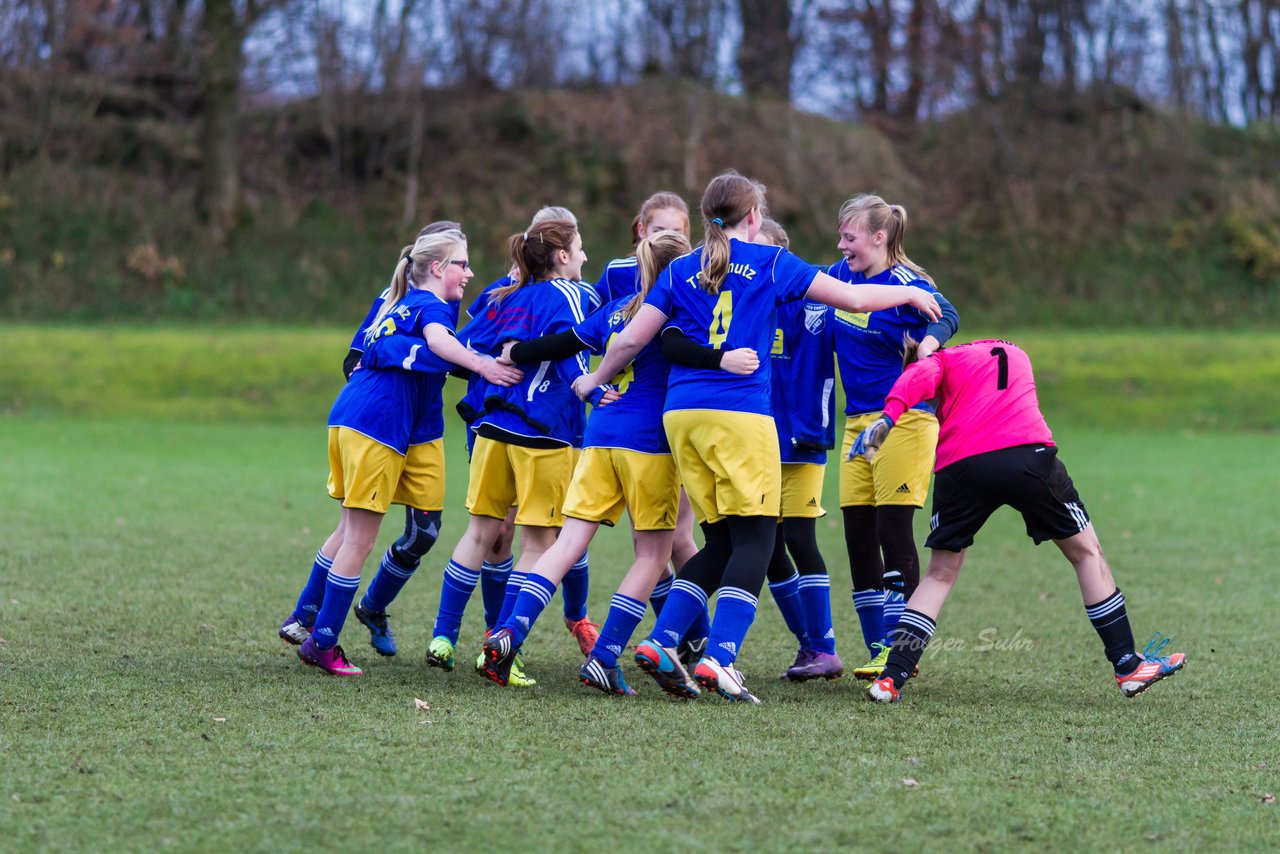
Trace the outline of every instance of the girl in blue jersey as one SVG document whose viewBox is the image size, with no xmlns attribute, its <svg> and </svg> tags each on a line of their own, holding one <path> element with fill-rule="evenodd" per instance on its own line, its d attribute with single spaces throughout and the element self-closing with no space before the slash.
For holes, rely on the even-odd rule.
<svg viewBox="0 0 1280 854">
<path fill-rule="evenodd" d="M 588 420 L 583 453 L 576 466 L 564 505 L 565 524 L 555 544 L 532 566 L 510 616 L 485 643 L 486 676 L 505 686 L 514 656 L 577 554 L 586 548 L 601 523 L 615 525 L 625 507 L 631 516 L 636 558 L 615 594 L 602 632 L 579 672 L 580 682 L 610 694 L 632 695 L 616 661 L 644 614 L 647 600 L 670 559 L 679 492 L 675 465 L 660 422 L 669 366 L 656 340 L 645 347 L 609 384 L 622 396 L 617 401 L 596 409 Z M 658 275 L 672 259 L 689 251 L 689 239 L 676 231 L 664 231 L 641 241 L 636 250 L 641 279 L 639 293 L 616 299 L 566 333 L 509 346 L 509 357 L 520 364 L 568 356 L 586 349 L 602 354 L 610 340 L 631 321 Z"/>
<path fill-rule="evenodd" d="M 856 677 L 869 680 L 879 678 L 889 651 L 888 638 L 919 579 L 919 560 L 913 533 L 913 517 L 927 497 L 939 427 L 930 405 L 924 403 L 905 414 L 892 438 L 871 463 L 861 456 L 850 459 L 848 453 L 855 437 L 881 414 L 886 394 L 903 370 L 904 335 L 920 342 L 919 353 L 923 359 L 947 341 L 958 329 L 959 313 L 939 294 L 930 276 L 907 256 L 902 245 L 908 217 L 905 209 L 871 194 L 849 198 L 839 212 L 839 247 L 845 258 L 828 269 L 831 276 L 853 284 L 872 283 L 890 287 L 920 287 L 934 294 L 943 315 L 936 319 L 907 305 L 869 313 L 834 312 L 835 348 L 846 399 L 846 422 L 840 477 L 840 499 L 854 591 L 852 596 L 871 659 L 853 671 Z"/>
<path fill-rule="evenodd" d="M 633 246 L 663 231 L 675 231 L 688 238 L 690 232 L 689 209 L 683 198 L 676 193 L 659 191 L 645 200 L 631 226 Z M 634 295 L 639 289 L 640 276 L 637 256 L 634 252 L 630 256 L 609 261 L 594 289 L 606 303 L 621 297 Z M 680 492 L 680 502 L 672 548 L 671 567 L 676 572 L 698 551 L 693 535 L 693 512 L 683 488 Z M 692 664 L 700 657 L 709 629 L 707 617 L 703 614 L 692 624 L 687 639 L 680 644 L 682 658 Z M 649 599 L 655 612 L 661 612 L 672 581 L 672 573 L 665 573 Z"/>
<path fill-rule="evenodd" d="M 669 376 L 663 421 L 679 474 L 706 535 L 704 548 L 682 568 L 652 634 L 637 647 L 636 662 L 670 694 L 696 697 L 700 686 L 733 700 L 758 703 L 733 665 L 756 611 L 756 600 L 772 554 L 781 493 L 781 457 L 770 404 L 770 372 L 765 361 L 751 376 L 673 365 Z M 922 289 L 845 286 L 783 249 L 753 244 L 763 218 L 764 190 L 760 184 L 732 171 L 711 180 L 700 202 L 707 235 L 704 246 L 671 263 L 628 326 L 614 340 L 597 370 L 574 383 L 581 397 L 622 368 L 666 325 L 674 326 L 698 344 L 719 349 L 747 347 L 759 353 L 769 352 L 777 329 L 777 303 L 806 298 L 852 311 L 868 311 L 908 303 L 937 314 L 932 295 Z M 712 593 L 720 593 L 706 650 L 690 679 L 673 648 Z"/>
<path fill-rule="evenodd" d="M 379 563 L 378 573 L 369 589 L 381 590 L 400 589 L 416 571 L 423 556 L 429 552 L 438 537 L 441 520 L 441 511 L 427 511 L 406 505 L 404 533 L 387 550 Z M 357 619 L 369 629 L 371 646 L 381 655 L 390 656 L 397 654 L 398 644 L 391 630 L 385 609 L 391 600 L 379 603 L 366 599 L 356 604 L 354 612 Z M 373 323 L 393 286 L 389 285 L 374 299 L 366 316 L 354 335 L 343 363 L 344 377 L 349 380 L 369 344 L 365 342 L 366 331 Z M 300 645 L 309 633 L 308 629 L 291 616 L 280 626 L 279 635 L 288 642 Z M 422 228 L 415 239 L 450 230 L 461 230 L 460 224 L 453 221 L 436 221 Z M 314 558 L 312 571 L 322 580 L 333 561 L 321 549 Z M 401 250 L 401 257 L 409 255 L 414 248 L 412 243 Z M 309 617 L 314 621 L 314 612 Z"/>
<path fill-rule="evenodd" d="M 508 511 L 497 540 L 482 564 L 479 579 L 483 599 L 487 638 L 504 606 L 507 585 L 514 565 L 512 554 L 516 507 Z M 583 553 L 565 578 L 562 588 L 565 626 L 586 654 L 594 644 L 598 628 L 587 615 L 587 599 L 589 588 L 589 567 L 587 554 Z M 514 269 L 480 293 L 468 308 L 469 321 L 458 336 L 467 346 L 489 355 L 497 355 L 501 348 L 492 322 L 497 310 L 489 311 L 489 299 L 495 290 L 509 285 L 518 278 L 518 271 Z M 456 575 L 442 581 L 440 609 L 447 616 L 434 636 L 449 636 L 453 614 L 460 621 L 474 586 Z M 470 427 L 483 412 L 487 389 L 483 378 L 473 377 L 468 383 L 468 391 L 458 406 L 459 413 Z M 576 228 L 578 220 L 569 209 L 559 206 L 544 206 L 530 219 L 529 228 L 553 220 L 570 221 Z M 601 304 L 595 290 L 581 282 L 575 282 L 591 299 L 591 311 Z M 517 668 L 512 675 L 512 684 L 532 685 Z M 581 448 L 581 434 L 584 424 L 577 424 L 574 447 Z M 468 429 L 468 451 L 471 447 L 476 433 Z M 481 655 L 476 662 L 477 671 L 482 665 L 483 659 Z"/>
<path fill-rule="evenodd" d="M 480 565 L 492 547 L 510 507 L 518 507 L 514 521 L 521 531 L 521 554 L 509 582 L 504 612 L 513 606 L 518 593 L 517 579 L 551 546 L 562 523 L 561 507 L 572 471 L 573 447 L 583 409 L 570 390 L 570 382 L 587 371 L 586 361 L 581 355 L 558 361 L 543 361 L 516 386 L 491 388 L 484 401 L 484 411 L 472 426 L 477 435 L 471 458 L 467 508 L 471 514 L 468 529 L 456 547 L 445 572 L 445 585 L 456 585 L 470 593 L 478 578 Z M 512 284 L 492 290 L 486 310 L 494 341 L 525 340 L 570 328 L 584 319 L 591 304 L 586 292 L 576 284 L 586 258 L 576 226 L 568 220 L 548 220 L 510 237 L 508 247 L 516 277 Z M 462 611 L 441 609 L 426 656 L 430 665 L 452 670 Z"/>
<path fill-rule="evenodd" d="M 305 628 L 314 613 L 314 621 L 298 652 L 301 661 L 335 675 L 358 675 L 362 671 L 350 663 L 337 640 L 359 584 L 361 570 L 376 538 L 383 516 L 392 502 L 427 511 L 442 511 L 444 495 L 443 422 L 441 390 L 446 372 L 454 365 L 482 374 L 499 386 L 519 380 L 520 372 L 469 351 L 452 337 L 458 303 L 470 275 L 465 234 L 451 229 L 420 237 L 398 263 L 391 288 L 366 333 L 366 343 L 391 334 L 417 337 L 436 361 L 436 371 L 359 370 L 339 394 L 329 417 L 330 496 L 343 501 L 341 521 L 320 552 L 332 561 L 323 574 L 313 571 L 292 614 L 292 621 Z M 382 590 L 372 585 L 368 594 L 377 601 L 390 602 L 405 579 L 379 573 Z"/>
<path fill-rule="evenodd" d="M 843 665 L 837 653 L 831 615 L 829 574 L 817 543 L 816 520 L 826 513 L 821 504 L 827 451 L 834 446 L 835 407 L 832 309 L 822 303 L 806 300 L 782 303 L 778 307 L 778 325 L 770 352 L 772 409 L 779 441 L 782 464 L 781 521 L 767 575 L 770 590 L 786 623 L 800 643 L 795 660 L 781 678 L 801 682 L 816 678 L 835 679 L 843 675 Z M 788 248 L 790 240 L 780 224 L 766 217 L 755 242 Z"/>
</svg>

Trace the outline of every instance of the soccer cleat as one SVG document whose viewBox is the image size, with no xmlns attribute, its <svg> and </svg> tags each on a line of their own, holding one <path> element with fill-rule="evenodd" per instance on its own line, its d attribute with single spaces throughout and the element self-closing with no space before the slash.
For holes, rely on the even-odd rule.
<svg viewBox="0 0 1280 854">
<path fill-rule="evenodd" d="M 818 678 L 832 680 L 840 678 L 843 674 L 843 664 L 838 655 L 811 650 L 801 650 L 797 657 L 796 661 L 780 678 L 798 682 L 802 682 Z"/>
<path fill-rule="evenodd" d="M 486 678 L 503 687 L 508 685 L 513 664 L 517 654 L 517 650 L 512 633 L 504 628 L 495 631 L 485 640 L 483 648 L 485 663 L 482 671 Z"/>
<path fill-rule="evenodd" d="M 537 680 L 527 675 L 524 671 L 524 664 L 522 655 L 518 652 L 512 663 L 508 681 L 508 686 L 515 687 L 531 687 L 537 685 Z"/>
<path fill-rule="evenodd" d="M 686 670 L 693 668 L 700 659 L 705 651 L 708 640 L 708 637 L 685 637 L 677 647 L 677 656 Z"/>
<path fill-rule="evenodd" d="M 874 680 L 867 686 L 866 693 L 869 700 L 875 702 L 886 703 L 899 702 L 901 698 L 901 690 L 895 687 L 892 677 L 883 677 Z"/>
<path fill-rule="evenodd" d="M 302 624 L 292 612 L 282 623 L 278 632 L 278 636 L 291 645 L 299 646 L 312 636 L 309 629 Z"/>
<path fill-rule="evenodd" d="M 455 662 L 455 644 L 445 636 L 436 636 L 430 641 L 426 655 L 426 662 L 429 666 L 441 668 L 448 672 L 453 670 Z"/>
<path fill-rule="evenodd" d="M 1181 669 L 1185 663 L 1185 653 L 1174 653 L 1168 656 L 1158 655 L 1169 642 L 1169 638 L 1165 638 L 1158 631 L 1152 638 L 1139 656 L 1142 662 L 1135 670 L 1127 674 L 1115 674 L 1117 684 L 1126 697 L 1133 697 L 1145 691 L 1148 687 Z"/>
<path fill-rule="evenodd" d="M 329 674 L 339 676 L 354 676 L 362 674 L 362 670 L 354 665 L 348 660 L 342 647 L 338 645 L 330 649 L 321 649 L 317 647 L 314 638 L 310 637 L 299 646 L 298 655 L 301 661 L 307 665 L 317 667 Z"/>
<path fill-rule="evenodd" d="M 731 666 L 722 665 L 708 656 L 704 656 L 698 663 L 694 671 L 694 679 L 704 690 L 715 691 L 723 697 L 732 701 L 759 704 L 760 700 L 749 692 L 745 686 L 742 674 Z"/>
<path fill-rule="evenodd" d="M 888 645 L 877 643 L 872 643 L 870 648 L 879 650 L 870 661 L 856 668 L 852 671 L 855 678 L 863 680 L 873 681 L 878 679 L 882 676 L 890 650 Z"/>
<path fill-rule="evenodd" d="M 664 692 L 685 699 L 693 699 L 699 696 L 700 690 L 687 673 L 675 650 L 662 646 L 655 638 L 646 638 L 637 645 L 634 659 L 638 667 L 653 678 Z"/>
<path fill-rule="evenodd" d="M 599 636 L 600 626 L 590 621 L 589 617 L 584 616 L 582 619 L 574 621 L 566 618 L 564 622 L 566 627 L 576 640 L 583 655 L 589 656 Z"/>
<path fill-rule="evenodd" d="M 581 667 L 578 675 L 579 681 L 583 684 L 597 689 L 607 694 L 617 696 L 633 696 L 637 693 L 625 682 L 620 666 L 609 668 L 605 667 L 601 661 L 593 656 L 589 656 Z"/>
<path fill-rule="evenodd" d="M 375 612 L 364 609 L 362 600 L 357 602 L 354 608 L 354 613 L 358 621 L 370 631 L 370 644 L 381 656 L 395 656 L 398 651 L 398 646 L 395 638 L 388 625 L 388 616 L 386 612 Z"/>
</svg>

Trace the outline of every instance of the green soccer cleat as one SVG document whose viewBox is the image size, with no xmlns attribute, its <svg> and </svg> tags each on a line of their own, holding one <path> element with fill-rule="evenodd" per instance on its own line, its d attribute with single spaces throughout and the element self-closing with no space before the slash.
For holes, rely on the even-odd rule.
<svg viewBox="0 0 1280 854">
<path fill-rule="evenodd" d="M 852 671 L 855 678 L 868 681 L 873 681 L 881 677 L 885 668 L 890 649 L 887 645 L 874 643 L 870 646 L 879 650 L 870 661 L 856 668 Z"/>
<path fill-rule="evenodd" d="M 453 670 L 455 662 L 455 644 L 445 636 L 438 636 L 431 639 L 426 655 L 426 662 L 429 666 L 441 668 L 448 672 Z"/>
</svg>

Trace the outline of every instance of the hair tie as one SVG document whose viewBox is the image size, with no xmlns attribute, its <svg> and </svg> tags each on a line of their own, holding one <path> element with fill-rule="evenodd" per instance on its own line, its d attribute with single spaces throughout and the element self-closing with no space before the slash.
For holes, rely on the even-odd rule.
<svg viewBox="0 0 1280 854">
<path fill-rule="evenodd" d="M 724 222 L 720 217 L 716 217 L 712 219 L 711 218 L 710 222 L 722 228 L 724 227 Z"/>
<path fill-rule="evenodd" d="M 527 242 L 529 238 L 528 232 L 524 232 L 523 235 L 523 239 L 526 243 Z"/>
</svg>

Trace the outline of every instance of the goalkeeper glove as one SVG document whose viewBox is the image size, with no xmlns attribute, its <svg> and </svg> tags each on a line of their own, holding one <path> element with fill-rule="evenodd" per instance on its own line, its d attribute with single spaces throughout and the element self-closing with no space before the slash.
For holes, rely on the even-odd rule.
<svg viewBox="0 0 1280 854">
<path fill-rule="evenodd" d="M 864 456 L 870 463 L 884 442 L 890 429 L 895 425 L 894 420 L 883 414 L 862 431 L 856 438 L 849 452 L 848 459 L 852 460 L 855 456 Z"/>
</svg>

